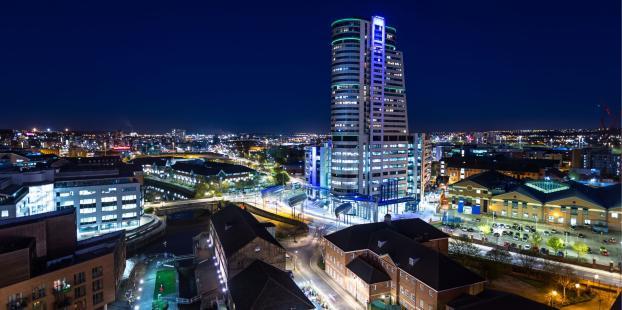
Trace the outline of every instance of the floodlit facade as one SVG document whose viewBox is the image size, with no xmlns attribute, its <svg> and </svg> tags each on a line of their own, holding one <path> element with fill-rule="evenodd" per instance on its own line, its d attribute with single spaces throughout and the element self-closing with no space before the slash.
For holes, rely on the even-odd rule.
<svg viewBox="0 0 622 310">
<path fill-rule="evenodd" d="M 325 196 L 326 190 L 330 185 L 330 178 L 331 174 L 330 167 L 330 159 L 331 151 L 329 141 L 320 146 L 312 146 L 305 148 L 305 180 L 308 186 L 307 192 L 307 196 L 313 198 L 320 198 Z"/>
<path fill-rule="evenodd" d="M 358 194 L 371 196 L 380 201 L 407 196 L 408 136 L 408 124 L 403 61 L 403 56 L 396 46 L 396 29 L 385 24 L 384 18 L 375 15 L 369 20 L 354 18 L 341 19 L 332 23 L 331 121 L 332 145 L 331 160 L 331 193 L 338 196 L 354 195 Z"/>
</svg>

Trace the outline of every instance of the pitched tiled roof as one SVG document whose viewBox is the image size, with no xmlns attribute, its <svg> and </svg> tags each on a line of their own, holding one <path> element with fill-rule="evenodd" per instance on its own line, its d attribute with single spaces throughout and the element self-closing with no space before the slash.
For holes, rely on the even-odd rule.
<svg viewBox="0 0 622 310">
<path fill-rule="evenodd" d="M 242 310 L 253 309 L 257 310 L 270 309 L 282 310 L 296 309 L 315 309 L 315 307 L 294 282 L 287 273 L 260 260 L 256 260 L 245 269 L 235 276 L 229 282 L 229 290 L 236 310 Z"/>
<path fill-rule="evenodd" d="M 228 205 L 216 213 L 211 217 L 211 221 L 217 234 L 226 256 L 229 257 L 257 237 L 261 238 L 279 247 L 283 247 L 279 243 L 254 216 L 238 207 L 233 205 Z"/>
<path fill-rule="evenodd" d="M 621 200 L 622 188 L 620 183 L 603 187 L 592 187 L 573 181 L 562 183 L 564 189 L 547 193 L 526 185 L 528 183 L 519 185 L 512 189 L 508 190 L 508 192 L 515 192 L 523 194 L 532 198 L 544 204 L 551 201 L 575 197 L 592 203 L 601 206 L 606 209 L 621 207 Z"/>
<path fill-rule="evenodd" d="M 387 228 L 394 230 L 407 237 L 420 242 L 448 237 L 446 234 L 422 220 L 417 218 L 409 219 L 395 220 L 388 223 L 384 222 L 380 222 L 351 226 L 326 236 L 325 238 L 345 251 L 351 251 L 363 248 L 367 245 L 370 234 L 380 229 Z"/>
<path fill-rule="evenodd" d="M 459 185 L 468 181 L 481 185 L 481 186 L 490 190 L 498 189 L 501 190 L 506 190 L 514 187 L 521 183 L 518 179 L 508 176 L 502 173 L 495 170 L 489 170 L 469 177 L 451 185 Z"/>
<path fill-rule="evenodd" d="M 370 264 L 364 260 L 359 256 L 350 262 L 346 267 L 364 281 L 368 284 L 372 284 L 382 282 L 389 281 L 390 279 L 389 275 L 384 271 Z"/>
<path fill-rule="evenodd" d="M 458 264 L 446 256 L 421 244 L 417 240 L 417 231 L 426 231 L 431 237 L 430 227 L 439 232 L 434 234 L 434 238 L 422 238 L 418 240 L 424 241 L 447 236 L 430 225 L 418 219 L 409 219 L 396 221 L 355 225 L 325 236 L 327 240 L 346 252 L 368 249 L 380 256 L 387 255 L 401 269 L 423 282 L 430 287 L 438 291 L 483 282 L 482 278 Z"/>
</svg>

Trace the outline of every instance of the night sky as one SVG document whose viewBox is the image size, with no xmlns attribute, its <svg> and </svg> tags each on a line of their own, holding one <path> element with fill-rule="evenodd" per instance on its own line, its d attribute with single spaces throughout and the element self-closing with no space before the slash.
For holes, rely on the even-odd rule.
<svg viewBox="0 0 622 310">
<path fill-rule="evenodd" d="M 398 47 L 404 54 L 411 131 L 597 127 L 600 119 L 599 104 L 607 104 L 619 112 L 620 101 L 620 0 L 581 1 L 569 0 L 375 1 L 256 1 L 245 3 L 234 1 L 97 1 L 1 1 L 0 10 L 0 128 L 62 128 L 104 130 L 166 131 L 177 126 L 192 131 L 212 132 L 217 131 L 286 133 L 308 131 L 327 133 L 329 129 L 330 83 L 330 22 L 343 17 L 381 15 L 398 30 Z"/>
</svg>

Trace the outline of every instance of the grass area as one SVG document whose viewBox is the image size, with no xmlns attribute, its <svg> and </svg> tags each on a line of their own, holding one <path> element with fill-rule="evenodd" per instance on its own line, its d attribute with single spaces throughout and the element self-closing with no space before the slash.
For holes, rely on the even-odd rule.
<svg viewBox="0 0 622 310">
<path fill-rule="evenodd" d="M 177 292 L 176 273 L 176 269 L 164 269 L 158 270 L 156 274 L 156 278 L 154 290 L 154 300 L 157 300 L 158 295 L 165 296 L 176 293 Z"/>
</svg>

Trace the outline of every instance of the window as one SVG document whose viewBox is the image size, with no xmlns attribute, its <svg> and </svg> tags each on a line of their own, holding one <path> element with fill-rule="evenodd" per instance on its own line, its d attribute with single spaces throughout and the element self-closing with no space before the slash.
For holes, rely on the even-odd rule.
<svg viewBox="0 0 622 310">
<path fill-rule="evenodd" d="M 74 285 L 80 284 L 85 282 L 86 280 L 85 274 L 84 272 L 80 272 L 76 274 L 74 274 Z"/>
<path fill-rule="evenodd" d="M 103 292 L 100 292 L 93 294 L 93 305 L 101 303 L 103 300 Z"/>
<path fill-rule="evenodd" d="M 103 288 L 103 279 L 98 279 L 94 281 L 93 280 L 92 287 L 94 292 L 97 291 L 102 290 Z"/>
<path fill-rule="evenodd" d="M 86 295 L 86 288 L 83 284 L 82 286 L 76 287 L 74 290 L 74 298 L 78 298 L 83 297 Z"/>
<path fill-rule="evenodd" d="M 95 191 L 85 190 L 80 190 L 79 193 L 80 196 L 84 196 L 91 195 L 96 193 Z"/>
<path fill-rule="evenodd" d="M 137 213 L 135 212 L 129 212 L 127 213 L 123 213 L 122 217 L 125 218 L 129 218 L 138 216 L 137 215 Z"/>
<path fill-rule="evenodd" d="M 92 278 L 97 278 L 103 275 L 103 267 L 101 266 L 97 266 L 99 267 L 92 268 Z"/>
<path fill-rule="evenodd" d="M 89 224 L 96 223 L 97 220 L 96 217 L 84 217 L 86 218 L 81 218 L 80 221 L 81 224 Z"/>
<path fill-rule="evenodd" d="M 433 292 L 432 289 L 429 289 L 429 296 L 432 297 L 433 296 Z"/>
<path fill-rule="evenodd" d="M 618 213 L 613 212 L 611 215 L 612 218 L 616 218 L 617 220 L 618 216 Z"/>
<path fill-rule="evenodd" d="M 1 213 L 0 217 L 8 217 L 9 215 L 9 211 L 7 210 L 2 210 Z"/>
</svg>

